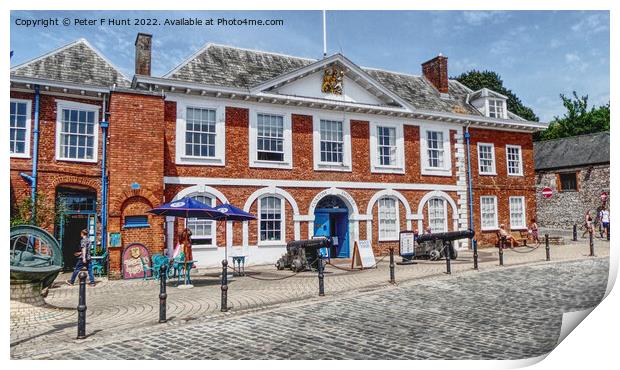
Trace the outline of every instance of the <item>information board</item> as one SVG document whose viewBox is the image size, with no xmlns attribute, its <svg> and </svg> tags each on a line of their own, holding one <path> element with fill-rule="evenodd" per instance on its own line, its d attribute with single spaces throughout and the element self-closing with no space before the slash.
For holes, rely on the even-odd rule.
<svg viewBox="0 0 620 370">
<path fill-rule="evenodd" d="M 399 250 L 400 256 L 410 257 L 415 255 L 415 235 L 413 231 L 401 231 L 399 239 Z"/>
<path fill-rule="evenodd" d="M 355 242 L 355 244 L 352 259 L 351 268 L 361 268 L 359 269 L 375 267 L 376 263 L 374 255 L 371 244 L 369 240 L 360 240 Z"/>
</svg>

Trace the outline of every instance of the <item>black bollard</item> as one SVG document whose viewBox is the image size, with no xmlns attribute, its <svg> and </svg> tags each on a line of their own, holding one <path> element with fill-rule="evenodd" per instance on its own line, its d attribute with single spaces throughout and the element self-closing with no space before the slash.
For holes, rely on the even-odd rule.
<svg viewBox="0 0 620 370">
<path fill-rule="evenodd" d="M 573 226 L 573 239 L 571 240 L 576 241 L 577 241 L 577 225 L 576 222 Z"/>
<path fill-rule="evenodd" d="M 452 250 L 451 246 L 451 242 L 444 242 L 444 253 L 446 257 L 446 266 L 447 270 L 446 272 L 447 274 L 451 274 L 451 265 L 450 261 L 451 257 L 451 250 Z"/>
<path fill-rule="evenodd" d="M 477 244 L 477 240 L 473 239 L 472 238 L 473 251 L 474 265 L 474 269 L 477 270 L 478 270 L 478 253 Z"/>
<path fill-rule="evenodd" d="M 79 281 L 79 302 L 77 308 L 78 314 L 78 318 L 77 339 L 84 339 L 86 336 L 86 312 L 87 308 L 86 303 L 86 280 L 87 274 L 86 269 L 84 266 L 78 275 Z"/>
<path fill-rule="evenodd" d="M 549 235 L 547 234 L 545 234 L 545 243 L 546 257 L 546 261 L 550 261 L 550 250 L 549 239 Z"/>
<path fill-rule="evenodd" d="M 499 250 L 499 264 L 500 266 L 504 266 L 503 254 L 503 250 L 505 245 L 505 238 L 502 238 L 500 243 Z"/>
<path fill-rule="evenodd" d="M 166 314 L 167 302 L 166 304 L 167 297 L 166 288 L 167 268 L 166 264 L 160 267 L 160 286 L 159 303 L 160 301 L 159 310 L 159 323 L 164 323 L 168 320 L 166 318 Z"/>
<path fill-rule="evenodd" d="M 390 282 L 391 284 L 395 284 L 395 274 L 394 267 L 395 269 L 394 258 L 394 248 L 392 247 L 391 246 L 389 250 L 390 254 L 390 266 L 389 264 L 390 270 Z"/>
<path fill-rule="evenodd" d="M 318 263 L 317 268 L 318 272 L 319 288 L 319 296 L 324 296 L 324 274 L 323 257 L 321 253 L 319 252 L 318 260 L 317 263 Z"/>
<path fill-rule="evenodd" d="M 594 246 L 593 233 L 591 230 L 589 233 L 589 237 L 590 255 L 588 256 L 594 257 Z"/>
<path fill-rule="evenodd" d="M 221 312 L 226 312 L 228 311 L 227 302 L 227 292 L 228 288 L 227 283 L 227 267 L 228 263 L 226 259 L 224 259 L 223 261 L 222 259 L 222 264 L 223 268 L 222 269 L 221 290 Z"/>
</svg>

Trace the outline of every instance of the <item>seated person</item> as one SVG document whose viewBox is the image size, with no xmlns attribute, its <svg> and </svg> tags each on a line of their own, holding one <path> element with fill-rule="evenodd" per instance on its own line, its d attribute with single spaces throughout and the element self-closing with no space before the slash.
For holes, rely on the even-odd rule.
<svg viewBox="0 0 620 370">
<path fill-rule="evenodd" d="M 500 229 L 498 231 L 498 235 L 500 238 L 504 238 L 505 240 L 510 242 L 510 248 L 514 248 L 516 241 L 512 235 L 508 232 L 505 229 L 505 224 L 501 224 L 500 227 Z"/>
</svg>

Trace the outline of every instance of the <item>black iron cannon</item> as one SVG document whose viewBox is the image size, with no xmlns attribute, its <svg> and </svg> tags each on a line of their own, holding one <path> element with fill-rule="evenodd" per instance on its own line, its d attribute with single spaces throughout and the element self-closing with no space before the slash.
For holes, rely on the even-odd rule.
<svg viewBox="0 0 620 370">
<path fill-rule="evenodd" d="M 424 243 L 428 243 L 436 245 L 442 244 L 442 248 L 439 252 L 439 257 L 445 256 L 447 267 L 447 273 L 450 274 L 450 259 L 457 259 L 457 252 L 453 245 L 453 241 L 461 239 L 471 239 L 474 235 L 474 231 L 470 229 L 465 231 L 458 231 L 439 233 L 424 234 L 417 237 L 417 243 L 421 245 Z"/>
<path fill-rule="evenodd" d="M 319 254 L 319 250 L 325 248 L 329 249 L 331 246 L 331 239 L 324 237 L 317 237 L 317 238 L 305 240 L 292 241 L 288 243 L 286 248 L 287 252 L 277 261 L 275 266 L 278 270 L 282 270 L 288 268 L 295 272 L 319 268 L 317 262 Z"/>
</svg>

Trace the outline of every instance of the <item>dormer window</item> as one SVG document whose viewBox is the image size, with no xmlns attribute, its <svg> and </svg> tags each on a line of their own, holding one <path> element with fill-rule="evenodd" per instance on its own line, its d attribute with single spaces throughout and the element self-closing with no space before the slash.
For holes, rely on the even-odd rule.
<svg viewBox="0 0 620 370">
<path fill-rule="evenodd" d="M 506 96 L 485 88 L 482 89 L 470 94 L 468 98 L 469 103 L 475 107 L 482 114 L 490 118 L 508 119 L 508 114 L 506 102 L 508 98 Z"/>
<path fill-rule="evenodd" d="M 498 99 L 489 99 L 488 102 L 488 116 L 492 118 L 505 118 L 505 108 L 504 110 L 505 101 Z"/>
</svg>

